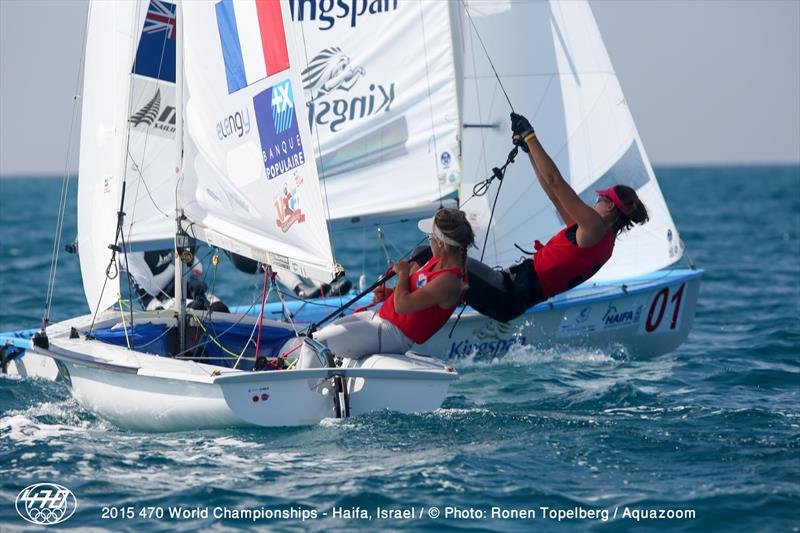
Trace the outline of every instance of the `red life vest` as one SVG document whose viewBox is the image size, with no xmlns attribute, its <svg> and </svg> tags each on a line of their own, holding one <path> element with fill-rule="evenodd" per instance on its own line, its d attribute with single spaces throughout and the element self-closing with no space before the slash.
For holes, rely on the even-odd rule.
<svg viewBox="0 0 800 533">
<path fill-rule="evenodd" d="M 567 238 L 567 232 L 573 227 L 577 229 L 577 223 L 561 230 L 544 245 L 537 240 L 535 244 L 536 252 L 533 257 L 534 268 L 540 283 L 542 296 L 548 298 L 574 287 L 585 281 L 595 274 L 611 257 L 615 242 L 616 232 L 610 229 L 599 242 L 589 248 L 581 248 Z"/>
<path fill-rule="evenodd" d="M 412 313 L 401 314 L 396 312 L 394 306 L 394 291 L 385 301 L 379 310 L 379 316 L 388 321 L 400 329 L 404 335 L 419 344 L 423 343 L 433 336 L 448 320 L 456 306 L 449 308 L 443 308 L 437 305 Z M 431 272 L 432 268 L 439 262 L 439 258 L 434 257 L 409 277 L 409 291 L 413 292 L 427 284 L 437 277 L 446 273 L 453 273 L 461 279 L 463 275 L 461 269 L 457 268 L 444 269 Z"/>
</svg>

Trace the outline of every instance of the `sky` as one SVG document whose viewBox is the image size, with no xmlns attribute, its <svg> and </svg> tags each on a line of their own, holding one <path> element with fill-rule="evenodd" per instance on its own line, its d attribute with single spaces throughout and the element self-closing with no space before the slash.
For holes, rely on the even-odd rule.
<svg viewBox="0 0 800 533">
<path fill-rule="evenodd" d="M 741 164 L 800 163 L 800 0 L 595 0 L 590 2 L 647 152 L 654 165 Z M 74 96 L 80 92 L 77 81 L 86 6 L 85 0 L 0 0 L 0 175 L 62 175 L 65 169 L 76 171 L 78 133 L 68 146 Z"/>
</svg>

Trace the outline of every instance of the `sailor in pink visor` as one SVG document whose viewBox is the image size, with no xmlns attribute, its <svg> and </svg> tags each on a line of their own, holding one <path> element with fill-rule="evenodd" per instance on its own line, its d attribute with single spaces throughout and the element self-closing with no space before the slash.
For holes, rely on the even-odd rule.
<svg viewBox="0 0 800 533">
<path fill-rule="evenodd" d="M 500 270 L 471 259 L 467 263 L 469 286 L 466 296 L 467 303 L 480 312 L 497 320 L 506 322 L 523 314 L 527 308 L 578 285 L 592 277 L 612 256 L 616 236 L 638 224 L 642 224 L 648 221 L 647 210 L 632 187 L 619 184 L 597 191 L 598 197 L 593 207 L 585 204 L 565 179 L 539 142 L 529 121 L 522 116 L 512 112 L 511 121 L 514 143 L 528 154 L 539 183 L 566 225 L 544 244 L 535 241 L 533 256 L 507 269 Z"/>
</svg>

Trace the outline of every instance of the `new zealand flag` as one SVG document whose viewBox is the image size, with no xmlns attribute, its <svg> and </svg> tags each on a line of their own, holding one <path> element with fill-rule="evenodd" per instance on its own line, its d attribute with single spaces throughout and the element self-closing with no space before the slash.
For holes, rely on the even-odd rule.
<svg viewBox="0 0 800 533">
<path fill-rule="evenodd" d="M 176 5 L 162 0 L 151 0 L 146 16 L 133 68 L 133 73 L 160 80 L 174 83 L 176 79 Z"/>
</svg>

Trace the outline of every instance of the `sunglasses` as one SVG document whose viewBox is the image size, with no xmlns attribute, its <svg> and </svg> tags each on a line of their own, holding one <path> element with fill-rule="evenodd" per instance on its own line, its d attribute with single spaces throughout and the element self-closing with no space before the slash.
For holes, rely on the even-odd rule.
<svg viewBox="0 0 800 533">
<path fill-rule="evenodd" d="M 613 203 L 612 199 L 607 196 L 603 195 L 599 195 L 596 200 L 595 204 L 602 202 L 610 203 L 614 204 Z"/>
</svg>

